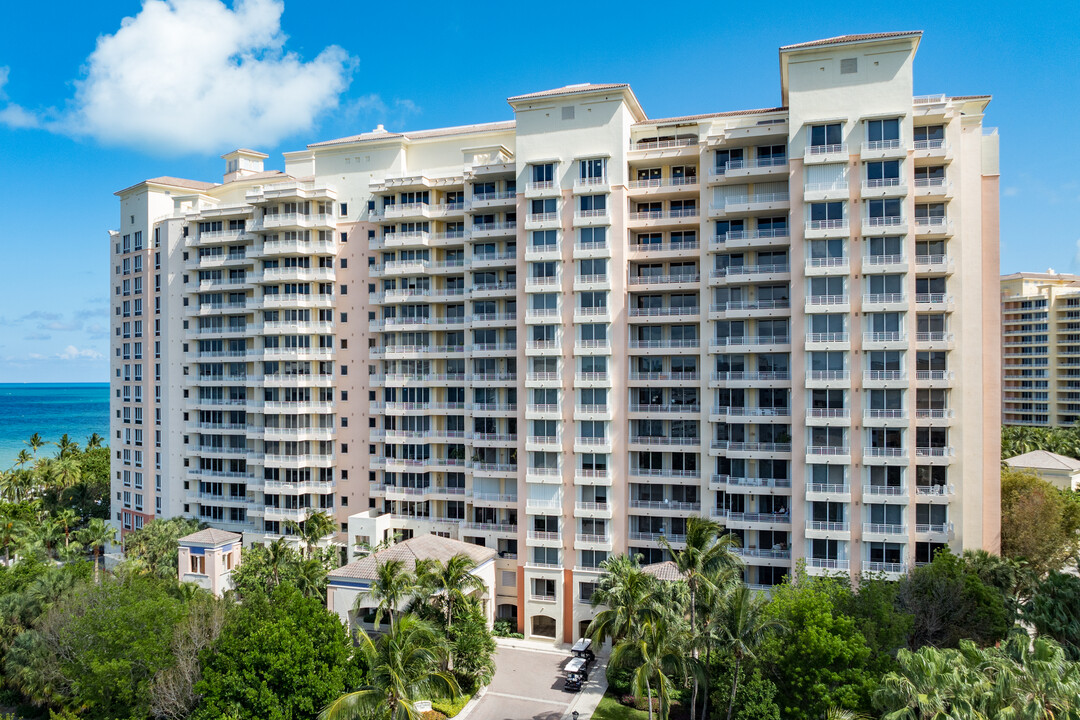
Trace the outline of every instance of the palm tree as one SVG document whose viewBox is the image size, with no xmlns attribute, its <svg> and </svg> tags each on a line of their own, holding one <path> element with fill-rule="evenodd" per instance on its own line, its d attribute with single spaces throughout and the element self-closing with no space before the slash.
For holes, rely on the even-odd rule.
<svg viewBox="0 0 1080 720">
<path fill-rule="evenodd" d="M 33 467 L 33 475 L 40 487 L 39 493 L 56 484 L 57 478 L 58 461 L 55 458 L 43 457 L 36 460 Z"/>
<path fill-rule="evenodd" d="M 15 501 L 14 496 L 17 487 L 15 470 L 0 470 L 0 500 L 5 500 Z"/>
<path fill-rule="evenodd" d="M 103 445 L 103 438 L 98 433 L 94 432 L 86 439 L 86 450 L 101 448 Z"/>
<path fill-rule="evenodd" d="M 114 543 L 116 538 L 116 529 L 100 518 L 94 518 L 89 521 L 87 527 L 78 532 L 80 542 L 94 554 L 94 577 L 95 583 L 100 583 L 99 570 L 99 559 L 103 554 L 103 549 L 106 544 Z"/>
<path fill-rule="evenodd" d="M 701 678 L 701 666 L 698 660 L 686 652 L 688 638 L 666 620 L 653 620 L 645 623 L 636 634 L 626 637 L 615 645 L 609 660 L 609 668 L 632 668 L 631 687 L 635 696 L 645 698 L 648 705 L 649 719 L 653 718 L 652 696 L 654 687 L 659 702 L 660 720 L 667 720 L 669 713 L 672 694 L 677 682 L 684 682 L 692 678 Z"/>
<path fill-rule="evenodd" d="M 15 467 L 22 468 L 32 461 L 32 457 L 26 449 L 21 449 L 16 457 L 15 463 Z"/>
<path fill-rule="evenodd" d="M 0 517 L 0 547 L 2 547 L 4 552 L 5 565 L 10 567 L 11 561 L 11 549 L 17 542 L 21 535 L 19 524 L 13 517 Z"/>
<path fill-rule="evenodd" d="M 366 599 L 374 600 L 377 604 L 374 626 L 377 631 L 384 612 L 388 613 L 392 633 L 395 625 L 394 612 L 416 592 L 416 578 L 405 569 L 405 563 L 400 560 L 387 560 L 377 565 L 375 578 L 366 595 L 361 594 L 357 599 L 357 606 Z"/>
<path fill-rule="evenodd" d="M 35 432 L 25 444 L 29 446 L 33 452 L 33 453 L 36 458 L 37 451 L 47 443 L 41 438 L 40 434 Z"/>
<path fill-rule="evenodd" d="M 48 556 L 52 556 L 54 549 L 59 545 L 60 539 L 63 535 L 63 530 L 60 524 L 53 519 L 46 519 L 45 521 L 37 525 L 34 534 L 37 541 L 41 543 L 45 550 Z"/>
<path fill-rule="evenodd" d="M 275 588 L 280 584 L 281 571 L 292 562 L 292 549 L 284 537 L 279 537 L 267 546 L 267 563 L 271 571 L 271 577 Z"/>
<path fill-rule="evenodd" d="M 873 695 L 874 706 L 883 711 L 889 720 L 935 720 L 939 718 L 986 718 L 980 709 L 983 697 L 990 695 L 992 691 L 991 685 L 980 673 L 972 671 L 959 650 L 924 647 L 917 652 L 902 649 L 898 651 L 896 659 L 900 669 L 885 675 Z"/>
<path fill-rule="evenodd" d="M 472 573 L 476 568 L 476 562 L 462 553 L 450 558 L 445 564 L 437 560 L 423 560 L 417 563 L 416 571 L 417 585 L 434 594 L 440 594 L 443 598 L 447 628 L 452 627 L 454 606 L 466 603 L 471 592 L 484 590 L 486 586 L 480 578 Z"/>
<path fill-rule="evenodd" d="M 54 476 L 54 480 L 57 488 L 61 490 L 72 487 L 78 483 L 82 477 L 82 466 L 80 460 L 75 455 L 69 455 L 56 462 Z"/>
<path fill-rule="evenodd" d="M 321 539 L 336 531 L 336 521 L 323 511 L 311 511 L 302 523 L 287 521 L 287 525 L 295 534 L 299 536 L 305 549 L 304 556 L 309 558 L 314 547 L 316 547 Z"/>
<path fill-rule="evenodd" d="M 825 720 L 871 720 L 871 718 L 867 715 L 844 709 L 834 707 L 829 709 L 826 713 Z"/>
<path fill-rule="evenodd" d="M 604 607 L 594 617 L 587 630 L 587 634 L 597 645 L 601 645 L 608 639 L 619 641 L 645 624 L 661 617 L 654 591 L 656 579 L 642 570 L 638 556 L 619 555 L 604 561 L 601 566 L 606 571 L 591 598 L 591 604 L 595 607 Z"/>
<path fill-rule="evenodd" d="M 71 508 L 65 508 L 56 513 L 55 518 L 58 524 L 63 527 L 65 536 L 65 547 L 70 546 L 70 537 L 71 529 L 79 520 L 79 516 Z"/>
<path fill-rule="evenodd" d="M 420 715 L 415 705 L 417 700 L 440 696 L 456 697 L 460 691 L 453 675 L 442 670 L 449 653 L 446 641 L 432 625 L 411 614 L 406 614 L 386 633 L 373 640 L 364 630 L 360 630 L 360 653 L 368 669 L 367 684 L 355 691 L 343 695 L 323 709 L 318 720 L 416 720 Z"/>
<path fill-rule="evenodd" d="M 64 433 L 56 444 L 60 450 L 59 455 L 60 458 L 65 458 L 73 455 L 77 455 L 79 451 L 79 447 L 78 443 L 72 441 L 67 433 Z"/>
<path fill-rule="evenodd" d="M 295 583 L 297 588 L 305 597 L 314 598 L 322 597 L 326 579 L 327 571 L 322 561 L 315 559 L 306 559 L 299 562 L 296 566 L 296 572 Z"/>
<path fill-rule="evenodd" d="M 735 660 L 733 679 L 726 719 L 731 720 L 738 684 L 740 667 L 743 660 L 753 658 L 761 644 L 774 632 L 781 630 L 781 624 L 766 614 L 767 601 L 761 596 L 754 593 L 746 586 L 742 585 L 733 592 L 728 599 L 717 608 L 716 631 L 721 647 L 733 656 Z"/>
<path fill-rule="evenodd" d="M 689 591 L 690 628 L 694 638 L 692 652 L 698 657 L 697 641 L 698 627 L 696 612 L 700 589 L 713 587 L 715 583 L 728 579 L 741 570 L 742 562 L 731 550 L 739 545 L 737 537 L 729 533 L 721 536 L 722 526 L 713 520 L 702 517 L 692 517 L 687 520 L 686 527 L 685 548 L 676 550 L 664 535 L 659 538 L 660 544 L 671 556 Z M 691 720 L 696 717 L 696 703 L 698 687 L 695 682 L 691 700 Z"/>
</svg>

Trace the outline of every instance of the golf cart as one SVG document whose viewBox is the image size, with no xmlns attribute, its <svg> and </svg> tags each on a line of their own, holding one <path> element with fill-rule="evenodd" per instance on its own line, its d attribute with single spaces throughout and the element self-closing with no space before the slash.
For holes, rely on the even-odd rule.
<svg viewBox="0 0 1080 720">
<path fill-rule="evenodd" d="M 582 686 L 588 679 L 587 668 L 585 659 L 580 657 L 573 657 L 567 664 L 565 668 L 566 676 L 564 689 L 568 691 L 577 692 L 581 690 Z"/>
</svg>

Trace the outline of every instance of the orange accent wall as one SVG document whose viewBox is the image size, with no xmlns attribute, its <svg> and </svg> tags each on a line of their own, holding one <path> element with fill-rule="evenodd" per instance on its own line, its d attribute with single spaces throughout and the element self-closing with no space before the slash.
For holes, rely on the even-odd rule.
<svg viewBox="0 0 1080 720">
<path fill-rule="evenodd" d="M 520 565 L 517 568 L 517 605 L 518 609 L 517 618 L 517 630 L 520 634 L 525 632 L 525 583 L 524 566 Z"/>
<path fill-rule="evenodd" d="M 572 569 L 568 568 L 564 568 L 564 584 L 562 596 L 563 618 L 563 641 L 569 643 L 573 643 L 575 639 L 575 630 L 573 626 L 573 600 L 574 596 L 573 591 L 574 582 Z"/>
</svg>

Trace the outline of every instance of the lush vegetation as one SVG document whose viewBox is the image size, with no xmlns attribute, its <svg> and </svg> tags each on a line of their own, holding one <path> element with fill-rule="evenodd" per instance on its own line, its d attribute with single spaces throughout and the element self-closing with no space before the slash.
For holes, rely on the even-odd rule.
<svg viewBox="0 0 1080 720">
<path fill-rule="evenodd" d="M 233 576 L 235 588 L 224 600 L 177 581 L 176 540 L 201 526 L 190 519 L 157 520 L 125 537 L 125 560 L 107 571 L 102 556 L 116 539 L 108 520 L 108 450 L 94 437 L 82 448 L 65 437 L 50 446 L 35 436 L 15 466 L 0 475 L 0 704 L 27 718 L 227 720 L 414 720 L 416 700 L 436 701 L 428 720 L 456 712 L 493 674 L 494 640 L 474 595 L 479 585 L 465 556 L 409 568 L 397 561 L 381 562 L 366 605 L 377 632 L 350 634 L 335 614 L 326 611 L 327 574 L 341 563 L 339 552 L 320 541 L 335 530 L 332 518 L 318 512 L 290 527 L 293 537 L 248 549 Z M 685 547 L 666 547 L 682 579 L 664 582 L 645 572 L 637 558 L 616 555 L 607 561 L 593 599 L 597 612 L 588 632 L 598 643 L 613 642 L 608 671 L 611 694 L 597 710 L 596 717 L 749 720 L 1028 718 L 1080 720 L 1080 578 L 1075 573 L 1080 522 L 1078 497 L 1025 472 L 1002 470 L 1002 555 L 942 551 L 898 581 L 879 578 L 811 577 L 800 568 L 767 596 L 745 587 L 735 538 L 704 517 L 689 519 Z M 494 634 L 513 635 L 515 629 L 503 622 Z"/>
<path fill-rule="evenodd" d="M 1070 457 L 1080 459 L 1080 427 L 1050 428 L 1026 426 L 1002 426 L 1001 458 L 1005 459 L 1037 450 L 1043 450 Z"/>
<path fill-rule="evenodd" d="M 800 570 L 766 597 L 752 593 L 739 579 L 742 571 L 730 537 L 710 519 L 688 520 L 686 548 L 669 550 L 683 579 L 665 583 L 645 572 L 635 558 L 611 557 L 593 599 L 598 611 L 589 631 L 595 642 L 614 641 L 608 672 L 611 695 L 604 703 L 604 717 L 637 717 L 629 706 L 621 716 L 612 704 L 618 699 L 652 718 L 795 719 L 878 717 L 900 720 L 980 718 L 1080 718 L 1075 657 L 1080 635 L 1080 577 L 1053 572 L 1041 579 L 1032 565 L 978 551 L 956 556 L 945 549 L 898 581 L 865 576 L 855 585 L 847 577 L 810 577 Z M 1036 630 L 1034 644 L 1017 622 L 1021 618 Z"/>
</svg>

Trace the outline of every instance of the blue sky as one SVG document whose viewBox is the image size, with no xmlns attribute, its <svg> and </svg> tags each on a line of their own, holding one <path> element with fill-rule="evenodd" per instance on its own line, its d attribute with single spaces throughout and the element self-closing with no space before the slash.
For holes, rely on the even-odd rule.
<svg viewBox="0 0 1080 720">
<path fill-rule="evenodd" d="M 1079 271 L 1080 136 L 1080 3 L 750 3 L 463 3 L 286 2 L 197 0 L 111 0 L 104 2 L 69 2 L 9 4 L 0 28 L 0 190 L 8 208 L 0 228 L 0 382 L 106 381 L 107 377 L 108 279 L 107 230 L 119 224 L 115 191 L 148 177 L 167 174 L 207 180 L 220 178 L 222 153 L 242 144 L 271 153 L 269 167 L 282 168 L 281 153 L 314 141 L 360 132 L 382 122 L 392 129 L 414 129 L 511 118 L 506 96 L 579 82 L 630 82 L 650 117 L 772 106 L 779 103 L 777 46 L 845 33 L 921 29 L 926 31 L 916 60 L 915 93 L 994 94 L 985 123 L 1001 128 L 1002 270 Z"/>
</svg>

